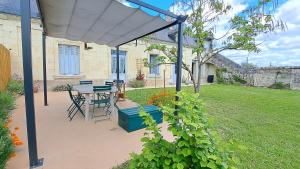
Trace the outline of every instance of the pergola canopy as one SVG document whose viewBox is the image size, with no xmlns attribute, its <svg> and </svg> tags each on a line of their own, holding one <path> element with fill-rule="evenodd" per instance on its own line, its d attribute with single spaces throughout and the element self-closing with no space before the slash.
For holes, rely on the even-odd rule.
<svg viewBox="0 0 300 169">
<path fill-rule="evenodd" d="M 142 37 L 169 27 L 174 25 L 178 25 L 177 55 L 176 92 L 180 91 L 181 87 L 183 46 L 183 24 L 188 16 L 178 16 L 168 11 L 165 11 L 139 0 L 126 0 L 132 3 L 171 17 L 177 19 L 173 22 L 167 22 L 158 16 L 154 17 L 146 13 L 139 9 L 128 7 L 115 0 L 37 0 L 39 10 L 44 30 L 42 44 L 43 42 L 43 71 L 44 93 L 44 103 L 47 107 L 47 94 L 46 49 L 46 35 L 59 38 L 63 38 L 76 41 L 91 42 L 117 47 L 117 72 L 119 72 L 119 46 Z M 32 64 L 31 29 L 31 11 L 30 0 L 20 0 L 21 14 L 22 48 L 25 98 L 26 110 L 27 131 L 30 168 L 38 167 L 43 165 L 43 159 L 38 159 L 36 134 L 34 100 L 33 87 Z M 117 83 L 119 83 L 119 73 L 117 73 Z M 180 99 L 177 95 L 176 100 Z"/>
<path fill-rule="evenodd" d="M 44 0 L 40 0 L 39 3 L 44 26 L 46 29 L 46 34 L 53 37 L 69 39 L 70 40 L 101 44 L 105 44 L 109 46 L 118 46 L 127 42 L 129 42 L 154 31 L 165 27 L 173 23 L 164 20 L 159 16 L 152 16 L 137 8 L 131 8 L 115 0 Z"/>
</svg>

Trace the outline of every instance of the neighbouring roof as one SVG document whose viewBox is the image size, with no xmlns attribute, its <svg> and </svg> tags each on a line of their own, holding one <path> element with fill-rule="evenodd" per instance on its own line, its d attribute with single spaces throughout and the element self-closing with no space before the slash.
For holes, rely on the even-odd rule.
<svg viewBox="0 0 300 169">
<path fill-rule="evenodd" d="M 241 65 L 239 65 L 239 64 L 224 56 L 220 54 L 217 54 L 216 56 L 211 59 L 210 63 L 211 63 L 217 66 L 218 67 L 224 67 L 229 68 L 235 70 L 239 70 L 241 69 Z"/>
</svg>

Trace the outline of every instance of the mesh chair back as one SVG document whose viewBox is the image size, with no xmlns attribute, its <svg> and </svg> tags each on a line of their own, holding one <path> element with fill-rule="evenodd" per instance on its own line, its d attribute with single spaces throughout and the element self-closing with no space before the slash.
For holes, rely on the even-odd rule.
<svg viewBox="0 0 300 169">
<path fill-rule="evenodd" d="M 73 96 L 72 91 L 72 87 L 68 84 L 67 84 L 69 96 L 72 101 L 74 104 L 79 110 L 79 111 L 83 112 L 82 111 L 78 103 L 79 102 L 76 102 Z"/>
<path fill-rule="evenodd" d="M 105 85 L 109 86 L 113 86 L 113 82 L 109 81 L 107 81 L 106 80 Z"/>
<path fill-rule="evenodd" d="M 94 92 L 101 91 L 107 91 L 111 90 L 112 86 L 108 85 L 104 85 L 106 86 L 93 86 L 93 90 Z"/>
<path fill-rule="evenodd" d="M 67 89 L 69 96 L 73 103 L 74 100 L 72 92 L 72 86 L 68 84 L 67 85 Z"/>
<path fill-rule="evenodd" d="M 80 83 L 80 85 L 91 84 L 93 84 L 93 81 L 91 80 L 81 80 Z"/>
</svg>

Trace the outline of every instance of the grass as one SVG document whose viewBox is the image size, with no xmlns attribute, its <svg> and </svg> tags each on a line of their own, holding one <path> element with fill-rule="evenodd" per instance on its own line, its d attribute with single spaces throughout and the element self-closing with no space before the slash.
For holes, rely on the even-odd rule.
<svg viewBox="0 0 300 169">
<path fill-rule="evenodd" d="M 210 119 L 213 123 L 213 127 L 218 131 L 225 141 L 234 140 L 246 147 L 246 149 L 235 151 L 240 160 L 240 164 L 239 168 L 255 168 L 263 169 L 267 168 L 286 169 L 292 169 L 299 168 L 300 164 L 300 91 L 278 90 L 262 88 L 222 85 L 211 85 L 202 87 L 201 93 L 202 97 L 206 104 L 206 108 Z M 145 89 L 141 90 L 127 91 L 128 98 L 141 104 L 146 104 L 148 98 L 164 89 Z M 170 92 L 174 92 L 174 87 L 165 89 Z M 192 91 L 191 88 L 185 88 L 183 89 Z"/>
</svg>

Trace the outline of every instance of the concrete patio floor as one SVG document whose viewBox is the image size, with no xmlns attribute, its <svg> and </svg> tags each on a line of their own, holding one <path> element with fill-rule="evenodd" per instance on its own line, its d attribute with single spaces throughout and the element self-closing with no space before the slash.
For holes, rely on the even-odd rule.
<svg viewBox="0 0 300 169">
<path fill-rule="evenodd" d="M 132 133 L 128 133 L 118 126 L 116 114 L 111 120 L 102 121 L 95 123 L 93 120 L 86 122 L 83 117 L 79 112 L 71 122 L 66 117 L 66 110 L 70 102 L 66 92 L 48 92 L 49 107 L 43 106 L 43 92 L 35 93 L 36 126 L 37 132 L 38 153 L 40 158 L 44 158 L 44 164 L 43 169 L 109 169 L 129 159 L 132 152 L 140 152 L 142 148 L 142 144 L 140 140 L 145 130 L 140 130 Z M 13 113 L 13 120 L 11 128 L 17 127 L 21 128 L 16 133 L 25 144 L 16 148 L 17 155 L 8 162 L 7 169 L 29 169 L 25 113 L 24 96 L 17 98 L 17 106 Z M 121 108 L 132 107 L 136 104 L 128 100 L 117 103 Z M 170 133 L 168 133 L 166 124 L 162 124 L 162 131 L 166 139 L 171 139 Z"/>
</svg>

